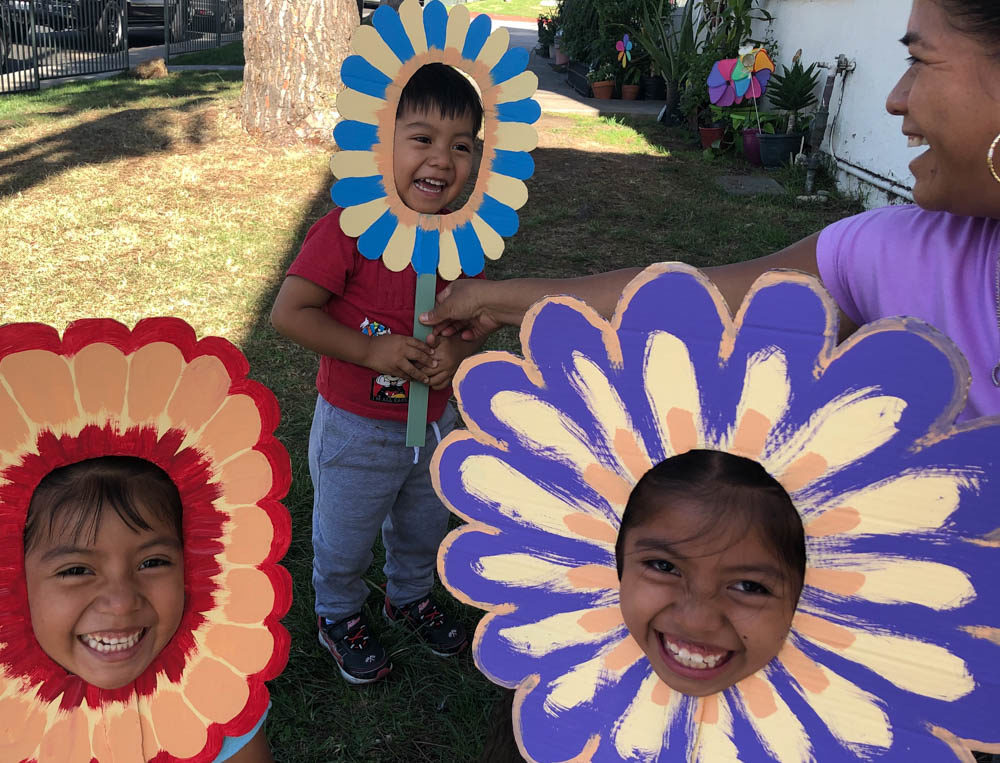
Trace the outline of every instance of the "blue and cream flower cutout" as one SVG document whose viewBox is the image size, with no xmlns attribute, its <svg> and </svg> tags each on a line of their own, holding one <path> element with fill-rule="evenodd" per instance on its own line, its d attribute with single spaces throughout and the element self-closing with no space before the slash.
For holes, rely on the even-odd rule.
<svg viewBox="0 0 1000 763">
<path fill-rule="evenodd" d="M 994 420 L 953 427 L 969 381 L 965 362 L 953 346 L 926 325 L 904 319 L 878 321 L 835 347 L 835 306 L 815 281 L 802 274 L 770 273 L 758 281 L 734 322 L 716 288 L 690 267 L 672 264 L 651 267 L 628 287 L 610 324 L 575 299 L 552 297 L 530 311 L 521 333 L 526 359 L 490 352 L 463 366 L 455 384 L 469 432 L 453 433 L 434 457 L 436 487 L 451 509 L 471 523 L 447 537 L 438 562 L 443 579 L 459 599 L 490 611 L 477 630 L 474 651 L 479 668 L 495 683 L 517 688 L 513 723 L 521 749 L 530 761 L 693 761 L 973 761 L 969 749 L 1000 751 L 1000 550 L 994 532 L 1000 523 L 1000 428 Z M 785 645 L 769 665 L 722 692 L 702 699 L 681 694 L 662 683 L 622 622 L 614 546 L 625 501 L 637 479 L 662 458 L 694 448 L 721 450 L 756 459 L 789 491 L 804 523 L 807 548 L 805 585 Z"/>
<path fill-rule="evenodd" d="M 539 104 L 531 98 L 537 87 L 537 75 L 527 71 L 528 50 L 509 47 L 509 33 L 502 27 L 491 32 L 491 20 L 485 14 L 471 18 L 466 5 L 455 5 L 449 13 L 439 0 L 430 0 L 423 9 L 417 0 L 405 0 L 398 12 L 384 5 L 372 14 L 372 26 L 359 26 L 351 41 L 356 54 L 345 59 L 340 76 L 345 86 L 336 103 L 343 119 L 333 133 L 341 150 L 331 162 L 339 181 L 332 188 L 333 201 L 344 209 L 340 224 L 347 235 L 359 238 L 358 249 L 368 259 L 382 258 L 389 270 L 400 271 L 411 263 L 418 274 L 439 272 L 446 280 L 482 272 L 486 258 L 499 259 L 504 247 L 503 238 L 518 231 L 518 211 L 527 201 L 526 181 L 535 169 L 529 152 L 538 144 L 533 124 L 540 116 Z M 461 70 L 473 80 L 481 94 L 484 110 L 483 148 L 478 178 L 468 201 L 461 209 L 447 215 L 421 215 L 404 205 L 393 183 L 392 150 L 396 111 L 403 86 L 421 66 L 440 62 Z"/>
</svg>

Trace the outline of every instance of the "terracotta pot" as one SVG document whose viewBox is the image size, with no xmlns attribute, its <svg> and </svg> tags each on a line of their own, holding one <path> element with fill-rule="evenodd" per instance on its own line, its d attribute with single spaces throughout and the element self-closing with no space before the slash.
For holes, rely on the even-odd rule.
<svg viewBox="0 0 1000 763">
<path fill-rule="evenodd" d="M 556 45 L 554 53 L 555 65 L 565 65 L 569 63 L 569 56 L 563 52 L 561 48 Z"/>
<path fill-rule="evenodd" d="M 638 84 L 622 84 L 622 100 L 637 100 L 639 95 L 640 87 Z"/>
<path fill-rule="evenodd" d="M 548 46 L 548 50 L 547 54 L 549 58 L 554 59 L 557 57 L 557 51 L 558 49 L 555 43 L 553 43 Z"/>
<path fill-rule="evenodd" d="M 593 93 L 593 97 L 599 99 L 611 99 L 614 91 L 614 80 L 605 80 L 591 83 L 591 88 Z"/>
<path fill-rule="evenodd" d="M 724 128 L 720 127 L 698 127 L 702 147 L 709 150 L 716 141 L 721 141 L 724 135 Z"/>
</svg>

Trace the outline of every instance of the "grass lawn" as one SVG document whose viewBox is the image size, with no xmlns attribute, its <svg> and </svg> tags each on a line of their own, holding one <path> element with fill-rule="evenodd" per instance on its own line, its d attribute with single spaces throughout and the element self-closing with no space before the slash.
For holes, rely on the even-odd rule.
<svg viewBox="0 0 1000 763">
<path fill-rule="evenodd" d="M 242 40 L 218 47 L 171 57 L 170 65 L 237 65 L 241 66 L 245 64 Z"/>
<path fill-rule="evenodd" d="M 293 517 L 294 538 L 285 562 L 295 582 L 295 602 L 285 622 L 293 636 L 289 668 L 271 685 L 274 704 L 267 729 L 277 759 L 286 763 L 461 762 L 476 760 L 497 690 L 478 674 L 468 652 L 448 662 L 435 657 L 405 634 L 372 617 L 392 654 L 396 669 L 387 681 L 359 690 L 347 687 L 317 640 L 312 608 L 310 524 L 311 492 L 305 453 L 313 406 L 316 358 L 276 335 L 266 320 L 276 289 L 310 225 L 330 208 L 329 148 L 314 146 L 272 147 L 247 138 L 238 125 L 239 76 L 213 72 L 176 74 L 162 80 L 111 79 L 0 99 L 0 284 L 0 322 L 39 321 L 61 327 L 79 317 L 112 316 L 130 325 L 145 315 L 176 315 L 190 322 L 200 335 L 220 334 L 241 347 L 250 360 L 253 376 L 275 390 L 284 412 L 278 434 L 291 454 L 294 482 L 286 503 Z M 545 116 L 538 124 L 540 140 L 528 204 L 520 211 L 521 229 L 499 262 L 488 266 L 489 277 L 578 275 L 672 259 L 708 266 L 768 254 L 859 208 L 854 203 L 835 199 L 824 206 L 796 204 L 793 197 L 728 197 L 714 185 L 713 175 L 744 170 L 725 161 L 706 162 L 682 132 L 669 132 L 654 123 Z M 472 631 L 481 614 L 438 591 L 443 601 Z M 381 558 L 369 572 L 372 614 L 377 613 Z M 492 347 L 518 348 L 515 331 L 496 334 Z M 802 179 L 793 173 L 779 178 L 793 185 Z"/>
<path fill-rule="evenodd" d="M 467 5 L 472 13 L 483 13 L 531 18 L 536 18 L 541 12 L 553 13 L 556 9 L 551 7 L 547 8 L 541 5 L 541 0 L 466 0 L 463 4 Z"/>
</svg>

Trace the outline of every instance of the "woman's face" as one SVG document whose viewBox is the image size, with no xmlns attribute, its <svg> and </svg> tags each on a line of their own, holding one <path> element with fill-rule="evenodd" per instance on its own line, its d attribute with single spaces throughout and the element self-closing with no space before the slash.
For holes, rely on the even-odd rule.
<svg viewBox="0 0 1000 763">
<path fill-rule="evenodd" d="M 902 130 L 912 148 L 919 153 L 908 165 L 915 179 L 913 198 L 924 209 L 947 211 L 963 215 L 1000 217 L 1000 185 L 991 176 L 986 162 L 987 150 L 1000 129 L 1000 58 L 992 54 L 981 41 L 955 29 L 949 22 L 946 9 L 936 0 L 914 0 L 904 40 L 912 63 L 888 96 L 886 107 L 889 112 L 902 117 Z M 998 150 L 997 168 L 1000 173 L 1000 154 Z"/>
</svg>

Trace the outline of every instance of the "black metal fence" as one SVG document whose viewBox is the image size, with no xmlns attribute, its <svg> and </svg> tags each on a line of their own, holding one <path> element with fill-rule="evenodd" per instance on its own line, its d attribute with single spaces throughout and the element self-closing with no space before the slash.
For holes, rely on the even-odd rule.
<svg viewBox="0 0 1000 763">
<path fill-rule="evenodd" d="M 129 66 L 129 31 L 151 30 L 157 34 L 162 29 L 165 57 L 213 48 L 243 39 L 243 0 L 0 0 L 0 94 L 38 90 L 42 80 L 127 70 Z"/>
</svg>

